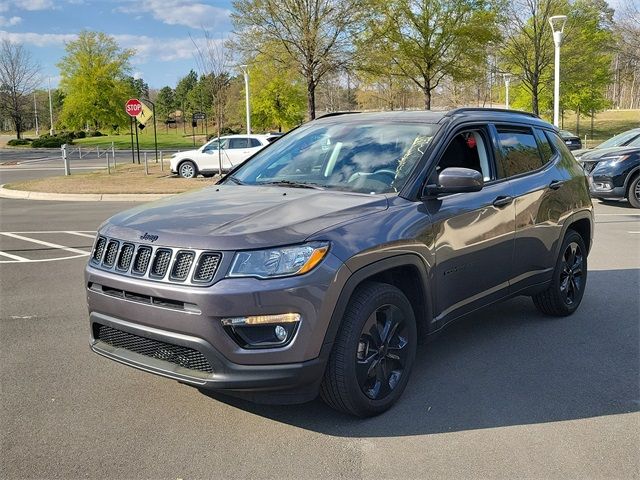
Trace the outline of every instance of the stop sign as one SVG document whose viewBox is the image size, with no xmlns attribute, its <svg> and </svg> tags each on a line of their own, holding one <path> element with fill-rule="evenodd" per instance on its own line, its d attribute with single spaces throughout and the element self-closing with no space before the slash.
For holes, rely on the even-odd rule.
<svg viewBox="0 0 640 480">
<path fill-rule="evenodd" d="M 138 115 L 142 112 L 142 103 L 137 99 L 129 99 L 126 103 L 125 107 L 126 113 L 132 117 L 136 117 Z"/>
</svg>

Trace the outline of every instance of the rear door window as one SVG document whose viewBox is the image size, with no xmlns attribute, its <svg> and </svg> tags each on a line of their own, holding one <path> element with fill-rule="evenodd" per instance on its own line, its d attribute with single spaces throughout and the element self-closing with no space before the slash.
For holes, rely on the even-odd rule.
<svg viewBox="0 0 640 480">
<path fill-rule="evenodd" d="M 250 138 L 250 147 L 252 148 L 256 148 L 262 146 L 262 145 L 259 140 L 254 138 Z"/>
<path fill-rule="evenodd" d="M 551 144 L 549 140 L 542 130 L 535 129 L 536 134 L 539 144 L 540 152 L 542 159 L 542 163 L 546 164 L 554 157 L 555 151 Z"/>
<path fill-rule="evenodd" d="M 229 148 L 232 149 L 242 149 L 249 148 L 249 138 L 245 138 L 243 137 L 241 138 L 232 138 L 230 139 Z"/>
<path fill-rule="evenodd" d="M 536 139 L 531 129 L 525 128 L 497 127 L 498 138 L 502 155 L 502 160 L 504 172 L 506 177 L 510 177 L 534 171 L 542 167 L 543 163 Z"/>
</svg>

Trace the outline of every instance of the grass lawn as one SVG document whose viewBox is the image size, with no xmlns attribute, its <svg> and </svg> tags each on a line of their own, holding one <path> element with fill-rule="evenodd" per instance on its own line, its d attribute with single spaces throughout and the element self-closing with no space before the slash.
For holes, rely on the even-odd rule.
<svg viewBox="0 0 640 480">
<path fill-rule="evenodd" d="M 591 118 L 586 116 L 580 116 L 580 122 L 579 135 L 582 139 L 584 144 L 585 133 L 587 136 L 588 147 L 592 147 L 617 134 L 630 129 L 640 127 L 640 110 L 608 110 L 596 114 L 594 120 L 593 138 L 591 134 Z M 564 123 L 564 129 L 572 132 L 578 134 L 576 126 L 576 115 L 565 112 Z"/>
<path fill-rule="evenodd" d="M 184 136 L 182 130 L 170 129 L 168 133 L 158 128 L 157 138 L 159 150 L 168 149 L 179 149 L 183 150 L 197 148 L 204 144 L 206 140 L 206 135 L 195 134 L 195 148 L 192 135 Z M 131 138 L 128 132 L 118 135 L 110 135 L 99 137 L 94 137 L 74 140 L 74 144 L 84 146 L 96 146 L 105 147 L 110 146 L 113 141 L 116 148 L 123 149 L 131 149 Z M 154 149 L 154 140 L 153 129 L 151 128 L 138 133 L 138 138 L 140 149 Z M 135 133 L 134 135 L 134 146 L 135 144 Z"/>
<path fill-rule="evenodd" d="M 145 174 L 144 165 L 123 164 L 111 169 L 111 174 L 104 170 L 87 173 L 74 173 L 72 168 L 70 176 L 63 176 L 51 177 L 6 185 L 4 186 L 11 189 L 52 193 L 179 193 L 211 185 L 217 181 L 217 177 L 207 178 L 185 179 L 171 175 L 167 161 L 163 172 L 160 168 L 160 164 L 149 163 L 149 175 Z"/>
</svg>

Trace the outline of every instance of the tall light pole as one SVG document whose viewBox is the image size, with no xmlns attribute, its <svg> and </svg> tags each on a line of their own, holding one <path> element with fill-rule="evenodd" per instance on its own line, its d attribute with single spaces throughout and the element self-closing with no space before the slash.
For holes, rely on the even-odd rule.
<svg viewBox="0 0 640 480">
<path fill-rule="evenodd" d="M 51 89 L 50 82 L 50 77 L 48 77 L 48 92 L 49 100 L 50 120 L 50 135 L 53 136 L 54 134 L 53 112 L 52 105 Z"/>
<path fill-rule="evenodd" d="M 250 106 L 249 82 L 248 65 L 240 65 L 244 75 L 245 89 L 246 110 L 246 114 L 247 134 L 251 134 Z"/>
<path fill-rule="evenodd" d="M 38 118 L 37 107 L 36 96 L 35 91 L 33 95 L 34 99 L 34 106 L 35 126 L 35 132 L 36 136 L 39 136 L 39 129 Z"/>
<path fill-rule="evenodd" d="M 505 101 L 506 109 L 510 109 L 509 100 L 509 87 L 512 74 L 508 73 L 503 73 L 503 77 L 505 86 Z"/>
<path fill-rule="evenodd" d="M 559 125 L 559 111 L 560 89 L 560 48 L 562 40 L 562 35 L 567 18 L 565 15 L 557 15 L 549 18 L 549 22 L 551 26 L 553 34 L 553 38 L 555 46 L 554 71 L 554 118 L 553 123 L 557 128 Z"/>
</svg>

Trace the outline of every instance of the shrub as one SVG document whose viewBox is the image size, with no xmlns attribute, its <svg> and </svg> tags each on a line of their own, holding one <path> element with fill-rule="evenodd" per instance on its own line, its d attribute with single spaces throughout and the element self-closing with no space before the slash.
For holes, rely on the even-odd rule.
<svg viewBox="0 0 640 480">
<path fill-rule="evenodd" d="M 87 134 L 91 137 L 98 137 L 105 136 L 104 134 L 99 131 L 91 131 Z"/>
<path fill-rule="evenodd" d="M 82 131 L 78 131 L 74 132 L 75 138 L 81 139 L 86 137 L 86 132 L 81 130 Z"/>
<path fill-rule="evenodd" d="M 50 137 L 52 136 L 42 137 L 37 139 L 32 142 L 32 147 L 39 148 L 60 148 L 64 144 L 70 144 L 73 142 L 69 139 L 66 139 L 59 136 Z"/>
<path fill-rule="evenodd" d="M 32 140 L 24 138 L 26 139 L 12 139 L 7 142 L 8 147 L 9 146 L 18 146 L 27 145 L 31 143 L 31 141 Z"/>
</svg>

